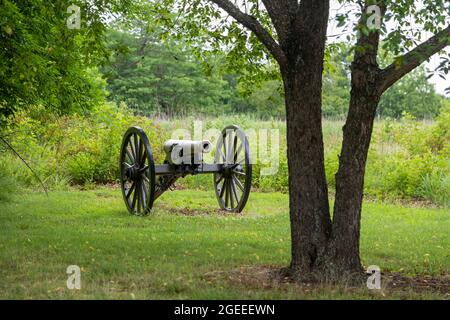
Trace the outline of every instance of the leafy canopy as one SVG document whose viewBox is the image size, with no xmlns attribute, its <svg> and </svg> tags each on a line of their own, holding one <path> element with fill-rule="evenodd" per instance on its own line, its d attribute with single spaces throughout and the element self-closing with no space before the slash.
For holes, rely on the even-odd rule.
<svg viewBox="0 0 450 320">
<path fill-rule="evenodd" d="M 208 61 L 207 56 L 225 52 L 227 57 L 227 63 L 226 67 L 230 70 L 238 70 L 243 73 L 242 80 L 251 85 L 265 79 L 276 79 L 278 75 L 275 68 L 265 67 L 275 62 L 267 50 L 254 34 L 230 17 L 230 15 L 216 6 L 212 0 L 161 0 L 152 2 L 155 4 L 150 18 L 156 23 L 161 23 L 165 28 L 164 37 L 182 38 L 188 40 L 196 50 L 201 61 Z M 450 2 L 443 0 L 424 0 L 420 1 L 408 0 L 367 0 L 368 4 L 383 4 L 387 7 L 381 28 L 383 51 L 387 54 L 395 56 L 395 61 L 399 66 L 403 63 L 401 55 L 414 47 L 434 34 L 448 26 L 450 22 Z M 337 27 L 336 33 L 341 36 L 328 39 L 329 46 L 327 50 L 333 50 L 333 43 L 344 41 L 348 43 L 354 42 L 360 32 L 367 34 L 371 31 L 365 24 L 358 24 L 359 17 L 363 14 L 363 1 L 357 0 L 338 0 L 340 10 L 330 12 L 330 24 L 334 21 Z M 266 9 L 260 0 L 243 0 L 241 1 L 231 1 L 238 9 L 256 19 L 275 40 L 280 43 L 278 36 Z M 448 73 L 450 64 L 450 53 L 443 51 L 441 62 L 435 71 L 442 76 Z M 352 50 L 364 50 L 368 48 L 359 48 L 354 44 Z"/>
<path fill-rule="evenodd" d="M 40 104 L 51 109 L 65 112 L 90 108 L 104 98 L 98 84 L 99 78 L 94 68 L 108 56 L 103 42 L 105 27 L 110 13 L 131 11 L 132 0 L 120 0 L 106 1 L 100 0 L 84 1 L 78 0 L 74 1 L 60 0 L 51 1 L 37 0 L 1 0 L 0 25 L 0 120 L 4 120 L 22 108 Z M 81 29 L 71 29 L 67 28 L 67 20 L 71 14 L 68 10 L 69 5 L 78 5 L 81 10 Z"/>
</svg>

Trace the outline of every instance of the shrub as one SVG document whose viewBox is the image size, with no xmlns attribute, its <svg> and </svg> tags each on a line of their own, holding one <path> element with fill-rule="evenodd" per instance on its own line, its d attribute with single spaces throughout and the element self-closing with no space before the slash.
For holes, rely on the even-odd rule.
<svg viewBox="0 0 450 320">
<path fill-rule="evenodd" d="M 17 184 L 13 177 L 9 175 L 9 173 L 7 169 L 6 171 L 5 165 L 7 165 L 7 163 L 2 161 L 1 163 L 0 161 L 0 202 L 3 202 L 8 201 L 12 199 L 14 194 L 17 190 Z"/>
<path fill-rule="evenodd" d="M 9 129 L 9 136 L 13 137 L 11 142 L 14 147 L 30 164 L 41 178 L 51 188 L 60 187 L 68 182 L 72 184 L 101 183 L 115 182 L 118 178 L 118 159 L 123 134 L 130 125 L 138 125 L 143 127 L 153 145 L 161 145 L 161 135 L 159 127 L 147 118 L 133 116 L 128 110 L 108 104 L 100 106 L 85 116 L 75 115 L 59 117 L 53 114 L 33 112 L 40 115 L 33 118 L 23 112 L 15 118 L 14 126 Z M 3 154 L 1 161 L 10 165 L 3 171 L 27 188 L 38 185 L 36 179 L 26 168 L 22 167 L 20 160 L 10 155 Z M 161 158 L 161 154 L 155 149 L 155 158 Z"/>
<path fill-rule="evenodd" d="M 165 156 L 162 149 L 163 142 L 171 137 L 174 129 L 188 129 L 192 134 L 194 118 L 162 120 L 153 121 L 147 118 L 132 115 L 127 109 L 107 103 L 96 108 L 86 115 L 59 116 L 39 110 L 27 114 L 22 112 L 16 116 L 14 124 L 7 133 L 12 139 L 12 144 L 25 158 L 51 189 L 63 188 L 69 184 L 91 185 L 95 183 L 107 183 L 116 182 L 118 177 L 118 158 L 123 134 L 130 125 L 139 125 L 145 130 L 151 142 L 156 163 L 162 163 Z M 449 206 L 450 164 L 448 157 L 450 153 L 450 106 L 447 105 L 434 123 L 415 120 L 407 115 L 401 121 L 389 120 L 376 122 L 366 170 L 365 183 L 365 193 L 381 199 L 402 197 L 403 198 L 426 199 L 445 206 Z M 268 176 L 261 175 L 261 169 L 270 165 L 260 162 L 253 164 L 253 187 L 263 191 L 288 191 L 288 176 L 285 135 L 286 131 L 284 123 L 278 120 L 260 121 L 249 116 L 229 116 L 213 119 L 203 119 L 203 130 L 215 128 L 220 130 L 230 124 L 237 124 L 247 131 L 263 129 L 279 129 L 279 166 L 276 174 Z M 342 136 L 342 122 L 325 120 L 324 125 L 325 155 L 325 166 L 329 189 L 334 190 Z M 5 152 L 0 155 L 2 181 L 8 178 L 24 187 L 33 187 L 37 185 L 36 179 L 22 163 L 10 153 Z M 211 190 L 213 185 L 212 177 L 207 174 L 179 180 L 179 186 L 197 189 Z"/>
</svg>

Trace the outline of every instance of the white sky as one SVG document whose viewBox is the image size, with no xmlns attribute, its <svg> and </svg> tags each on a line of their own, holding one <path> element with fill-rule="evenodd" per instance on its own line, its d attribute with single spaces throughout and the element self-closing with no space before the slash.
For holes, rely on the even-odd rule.
<svg viewBox="0 0 450 320">
<path fill-rule="evenodd" d="M 329 24 L 328 35 L 335 35 L 343 31 L 336 28 L 336 23 L 332 20 L 336 15 L 338 13 L 344 13 L 349 10 L 339 4 L 337 0 L 331 0 L 330 22 Z M 446 75 L 445 80 L 440 77 L 436 74 L 428 80 L 434 84 L 437 92 L 441 94 L 445 95 L 445 89 L 450 86 L 450 75 Z M 438 66 L 439 62 L 439 56 L 437 54 L 431 57 L 430 61 L 425 63 L 425 67 L 430 70 L 434 70 Z M 432 35 L 429 33 L 428 37 L 424 37 L 425 39 Z M 450 96 L 448 93 L 447 96 Z"/>
</svg>

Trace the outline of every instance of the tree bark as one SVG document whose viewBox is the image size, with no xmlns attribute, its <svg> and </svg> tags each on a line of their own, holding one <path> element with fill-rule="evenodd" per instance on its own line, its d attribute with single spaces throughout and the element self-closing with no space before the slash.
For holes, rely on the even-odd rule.
<svg viewBox="0 0 450 320">
<path fill-rule="evenodd" d="M 287 128 L 289 179 L 292 261 L 291 262 L 291 269 L 304 273 L 310 273 L 318 256 L 324 249 L 330 233 L 331 225 L 329 210 L 328 193 L 325 175 L 320 103 L 320 93 L 321 87 L 318 75 L 322 72 L 317 72 L 314 77 L 303 78 L 304 76 L 289 74 L 284 77 L 286 100 Z"/>
<path fill-rule="evenodd" d="M 290 269 L 300 276 L 308 276 L 314 268 L 317 258 L 324 250 L 328 241 L 331 229 L 328 194 L 324 163 L 324 151 L 321 116 L 321 95 L 325 40 L 328 17 L 328 1 L 302 1 L 304 8 L 299 9 L 301 25 L 301 32 L 289 35 L 290 41 L 286 42 L 284 49 L 288 61 L 287 65 L 280 65 L 284 83 L 286 106 L 289 182 L 292 259 Z"/>
<path fill-rule="evenodd" d="M 343 140 L 341 152 L 339 159 L 339 167 L 336 176 L 336 191 L 331 236 L 325 252 L 318 262 L 318 269 L 322 272 L 324 277 L 332 281 L 336 279 L 355 281 L 360 281 L 358 276 L 363 274 L 359 251 L 361 211 L 363 198 L 365 167 L 367 159 L 376 111 L 382 92 L 378 87 L 380 72 L 377 60 L 380 33 L 377 29 L 367 34 L 360 34 L 356 45 L 361 50 L 355 50 L 355 54 L 351 69 L 351 89 L 349 109 L 346 122 L 343 128 Z M 359 24 L 366 23 L 367 16 L 362 15 Z M 382 7 L 383 16 L 386 8 Z M 364 7 L 363 12 L 367 12 Z"/>
<path fill-rule="evenodd" d="M 405 63 L 398 68 L 395 63 L 383 70 L 379 68 L 377 61 L 380 34 L 377 29 L 367 34 L 360 34 L 357 43 L 357 47 L 363 50 L 355 50 L 355 55 L 352 65 L 352 77 L 350 103 L 346 122 L 343 129 L 343 140 L 338 171 L 336 175 L 336 193 L 331 234 L 327 248 L 318 260 L 316 269 L 320 271 L 322 278 L 327 278 L 331 280 L 340 279 L 359 280 L 355 275 L 364 274 L 360 259 L 360 226 L 364 187 L 364 180 L 366 164 L 377 107 L 383 92 L 406 74 L 411 71 L 432 55 L 448 45 L 450 28 L 449 26 L 402 57 Z M 385 6 L 379 2 L 383 17 L 386 10 Z M 363 14 L 359 24 L 365 23 Z M 367 12 L 365 7 L 362 12 Z"/>
<path fill-rule="evenodd" d="M 353 82 L 348 117 L 343 129 L 343 141 L 341 154 L 339 160 L 339 167 L 336 177 L 336 194 L 334 207 L 332 233 L 326 253 L 323 268 L 327 277 L 331 279 L 342 278 L 346 276 L 353 277 L 357 274 L 363 274 L 363 269 L 361 264 L 359 247 L 360 239 L 360 225 L 363 196 L 365 171 L 367 158 L 377 106 L 381 97 L 381 93 L 374 82 L 379 72 L 365 65 L 360 69 L 356 65 L 352 73 Z"/>
</svg>

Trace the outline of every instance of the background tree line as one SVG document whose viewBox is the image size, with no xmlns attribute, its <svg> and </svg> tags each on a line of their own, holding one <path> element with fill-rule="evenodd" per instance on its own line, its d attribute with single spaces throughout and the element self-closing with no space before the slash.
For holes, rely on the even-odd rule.
<svg viewBox="0 0 450 320">
<path fill-rule="evenodd" d="M 101 70 L 107 81 L 108 98 L 118 103 L 124 103 L 136 112 L 144 115 L 179 116 L 198 114 L 214 116 L 223 114 L 240 113 L 251 114 L 261 119 L 274 118 L 284 119 L 285 109 L 281 79 L 269 79 L 246 87 L 240 82 L 242 75 L 226 72 L 223 67 L 225 57 L 216 56 L 206 63 L 209 68 L 205 70 L 205 64 L 199 61 L 187 43 L 168 39 L 162 41 L 158 36 L 158 31 L 148 29 L 147 25 L 137 23 L 130 29 L 125 29 L 119 26 L 108 30 L 107 45 L 112 53 L 110 60 Z M 379 117 L 400 118 L 406 112 L 419 119 L 436 117 L 446 98 L 435 91 L 434 85 L 428 81 L 425 67 L 422 66 L 408 75 L 387 91 L 381 100 L 377 113 Z M 329 47 L 324 78 L 323 103 L 323 115 L 328 118 L 344 118 L 348 110 L 350 81 L 349 68 L 351 53 L 347 44 L 341 43 Z"/>
<path fill-rule="evenodd" d="M 49 2 L 41 1 L 2 0 L 2 10 L 0 16 L 0 116 L 3 121 L 19 110 L 39 105 L 58 113 L 84 113 L 107 99 L 125 105 L 137 113 L 150 116 L 182 116 L 200 114 L 212 116 L 235 113 L 249 114 L 263 119 L 272 118 L 284 119 L 285 111 L 282 81 L 278 78 L 266 79 L 255 84 L 246 80 L 244 67 L 241 73 L 225 68 L 227 56 L 215 53 L 211 56 L 200 56 L 191 43 L 182 39 L 162 37 L 158 25 L 140 20 L 147 7 L 138 2 L 119 0 L 106 2 L 96 1 L 92 7 L 83 1 L 72 2 L 61 0 Z M 426 70 L 422 67 L 408 75 L 387 91 L 381 100 L 377 112 L 380 117 L 399 118 L 406 112 L 417 118 L 432 118 L 437 115 L 446 98 L 436 93 L 433 85 L 427 81 Z M 323 84 L 323 116 L 330 118 L 344 118 L 348 110 L 350 81 L 349 66 L 352 54 L 349 44 L 342 43 L 329 45 Z M 79 30 L 68 29 L 66 23 L 68 6 L 74 3 L 81 7 L 83 22 Z M 126 18 L 117 18 L 111 23 L 105 16 L 118 13 Z"/>
</svg>

